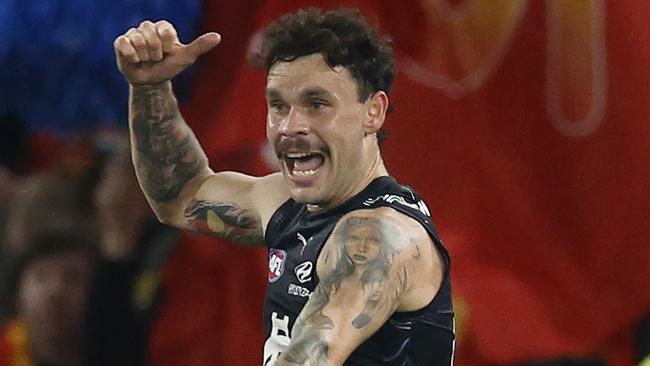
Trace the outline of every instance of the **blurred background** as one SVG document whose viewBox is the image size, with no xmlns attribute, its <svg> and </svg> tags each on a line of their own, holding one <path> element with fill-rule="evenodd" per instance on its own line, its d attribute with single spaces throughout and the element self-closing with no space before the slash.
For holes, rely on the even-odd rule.
<svg viewBox="0 0 650 366">
<path fill-rule="evenodd" d="M 4 231 L 0 243 L 0 366 L 141 365 L 259 365 L 262 361 L 262 306 L 267 268 L 265 252 L 176 231 L 156 223 L 136 184 L 126 141 L 127 85 L 116 69 L 112 47 L 114 38 L 142 20 L 170 19 L 185 42 L 206 31 L 220 31 L 224 41 L 174 82 L 183 113 L 202 143 L 215 170 L 229 169 L 262 175 L 275 169 L 265 141 L 264 71 L 256 69 L 262 28 L 279 15 L 306 6 L 358 8 L 394 41 L 399 73 L 390 97 L 395 110 L 388 118 L 384 155 L 390 173 L 419 191 L 427 200 L 442 237 L 452 255 L 457 327 L 457 366 L 650 365 L 650 60 L 650 2 L 643 0 L 316 0 L 111 0 L 0 0 L 0 230 Z"/>
</svg>

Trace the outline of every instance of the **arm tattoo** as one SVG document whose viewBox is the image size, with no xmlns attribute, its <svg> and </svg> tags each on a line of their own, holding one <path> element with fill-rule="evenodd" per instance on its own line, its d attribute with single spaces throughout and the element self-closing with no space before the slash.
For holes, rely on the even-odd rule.
<svg viewBox="0 0 650 366">
<path fill-rule="evenodd" d="M 212 234 L 220 238 L 242 243 L 256 244 L 263 241 L 263 235 L 261 221 L 254 213 L 249 210 L 243 209 L 233 203 L 200 201 L 196 201 L 186 210 L 185 215 L 194 231 L 201 233 Z"/>
<path fill-rule="evenodd" d="M 136 170 L 144 191 L 149 197 L 158 202 L 168 202 L 177 198 L 185 184 L 207 166 L 207 160 L 194 134 L 182 119 L 174 96 L 169 83 L 156 86 L 133 86 L 130 107 L 130 116 L 136 145 L 135 154 L 135 162 Z"/>
<path fill-rule="evenodd" d="M 391 313 L 398 307 L 398 300 L 408 287 L 408 275 L 405 266 L 395 268 L 394 259 L 402 250 L 390 243 L 399 243 L 401 239 L 398 229 L 390 224 L 375 218 L 359 217 L 350 217 L 342 223 L 333 236 L 334 243 L 333 252 L 324 253 L 325 264 L 330 270 L 327 276 L 323 277 L 294 325 L 291 345 L 282 355 L 283 359 L 298 365 L 326 365 L 327 359 L 328 343 L 323 339 L 322 330 L 334 329 L 334 322 L 322 312 L 333 294 L 340 290 L 344 283 L 355 283 L 360 285 L 364 295 L 362 311 L 350 322 L 357 329 L 361 329 L 369 325 L 380 309 L 385 308 Z M 396 273 L 398 280 L 394 283 L 388 280 L 391 271 Z"/>
<path fill-rule="evenodd" d="M 297 365 L 308 366 L 315 366 L 328 365 L 327 353 L 329 345 L 320 334 L 322 330 L 334 329 L 334 323 L 330 318 L 322 313 L 322 310 L 329 300 L 329 293 L 319 286 L 315 290 L 312 294 L 309 301 L 298 318 L 292 330 L 293 343 L 282 353 L 281 360 Z M 285 365 L 280 362 L 279 365 Z"/>
<path fill-rule="evenodd" d="M 421 255 L 418 241 L 414 239 L 411 239 L 410 241 L 413 246 L 415 247 L 416 251 L 416 253 L 412 254 L 411 257 L 416 260 L 419 260 L 421 257 Z"/>
</svg>

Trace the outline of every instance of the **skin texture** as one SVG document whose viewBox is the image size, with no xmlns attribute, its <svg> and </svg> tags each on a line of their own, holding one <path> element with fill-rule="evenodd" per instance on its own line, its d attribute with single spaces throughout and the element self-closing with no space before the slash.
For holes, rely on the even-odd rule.
<svg viewBox="0 0 650 366">
<path fill-rule="evenodd" d="M 289 62 L 278 62 L 269 69 L 266 88 L 267 112 L 267 137 L 279 160 L 281 172 L 258 178 L 231 172 L 215 173 L 208 168 L 206 158 L 197 140 L 180 115 L 169 81 L 200 55 L 219 43 L 220 37 L 213 33 L 205 34 L 188 45 L 181 44 L 169 22 L 145 22 L 116 39 L 115 44 L 118 66 L 131 86 L 130 123 L 133 159 L 140 184 L 158 218 L 165 223 L 245 244 L 263 244 L 264 229 L 275 210 L 290 197 L 314 211 L 335 207 L 361 191 L 374 179 L 388 174 L 382 160 L 376 134 L 383 125 L 388 107 L 388 96 L 382 91 L 377 91 L 364 101 L 359 100 L 358 86 L 348 70 L 342 67 L 329 67 L 320 54 L 305 55 Z M 358 345 L 373 334 L 395 310 L 407 311 L 418 309 L 430 302 L 440 285 L 443 268 L 426 231 L 413 220 L 390 209 L 354 211 L 340 221 L 323 249 L 316 266 L 320 282 L 295 323 L 291 342 L 275 365 L 341 365 Z"/>
</svg>

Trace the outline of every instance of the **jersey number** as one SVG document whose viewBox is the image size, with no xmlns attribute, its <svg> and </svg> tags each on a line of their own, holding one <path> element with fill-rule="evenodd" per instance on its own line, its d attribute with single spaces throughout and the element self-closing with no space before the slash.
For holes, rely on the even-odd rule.
<svg viewBox="0 0 650 366">
<path fill-rule="evenodd" d="M 280 355 L 289 344 L 291 340 L 289 330 L 290 318 L 286 315 L 280 318 L 276 312 L 273 312 L 271 316 L 271 322 L 272 328 L 269 336 L 264 345 L 264 351 L 263 366 L 273 366 L 279 357 Z"/>
</svg>

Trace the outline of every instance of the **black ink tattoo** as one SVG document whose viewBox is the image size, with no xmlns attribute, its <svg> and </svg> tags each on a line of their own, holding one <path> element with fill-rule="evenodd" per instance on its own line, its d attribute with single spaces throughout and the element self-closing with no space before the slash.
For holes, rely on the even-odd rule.
<svg viewBox="0 0 650 366">
<path fill-rule="evenodd" d="M 384 306 L 390 307 L 391 313 L 396 306 L 395 301 L 402 294 L 406 278 L 402 281 L 401 273 L 397 275 L 400 283 L 399 289 L 389 289 L 388 277 L 393 264 L 394 257 L 399 254 L 398 250 L 389 243 L 401 240 L 398 231 L 391 225 L 374 218 L 351 217 L 344 222 L 338 235 L 339 245 L 339 261 L 337 265 L 340 269 L 334 272 L 346 273 L 345 277 L 350 277 L 355 272 L 362 270 L 359 279 L 365 298 L 364 310 L 352 320 L 352 324 L 355 328 L 360 329 L 368 325 L 372 320 L 375 314 Z"/>
<path fill-rule="evenodd" d="M 178 109 L 176 100 L 168 83 L 158 86 L 143 86 L 133 87 L 131 102 L 131 112 L 132 126 L 136 144 L 136 169 L 144 191 L 154 200 L 158 202 L 168 202 L 176 199 L 184 186 L 203 169 L 207 166 L 207 160 L 196 138 L 193 133 L 183 120 Z"/>
<path fill-rule="evenodd" d="M 185 215 L 194 231 L 200 233 L 211 234 L 220 238 L 242 243 L 257 244 L 263 241 L 263 232 L 260 219 L 253 212 L 241 208 L 233 203 L 200 201 L 196 201 L 186 210 Z"/>
<path fill-rule="evenodd" d="M 359 330 L 370 324 L 379 310 L 386 307 L 391 314 L 397 307 L 398 300 L 408 287 L 408 276 L 405 266 L 397 269 L 397 283 L 389 282 L 389 275 L 394 269 L 394 259 L 402 251 L 391 244 L 401 240 L 398 230 L 393 226 L 376 218 L 352 217 L 341 223 L 333 237 L 335 244 L 333 251 L 324 253 L 327 265 L 330 269 L 329 273 L 322 278 L 296 322 L 292 332 L 293 343 L 282 355 L 284 360 L 297 365 L 327 365 L 328 344 L 323 340 L 322 331 L 334 328 L 333 320 L 321 312 L 330 301 L 332 295 L 339 291 L 343 283 L 349 281 L 359 281 L 364 295 L 364 308 L 350 323 Z"/>
<path fill-rule="evenodd" d="M 322 288 L 317 287 L 311 296 L 309 301 L 298 318 L 292 330 L 292 335 L 294 342 L 283 352 L 282 357 L 285 361 L 299 365 L 327 365 L 327 352 L 329 347 L 328 343 L 324 341 L 321 335 L 322 330 L 334 329 L 334 323 L 330 318 L 322 313 L 322 310 L 329 300 L 329 295 Z"/>
<path fill-rule="evenodd" d="M 411 255 L 413 259 L 419 260 L 421 258 L 421 254 L 419 246 L 418 241 L 414 239 L 411 239 L 411 244 L 415 246 L 416 251 L 417 252 Z"/>
</svg>

